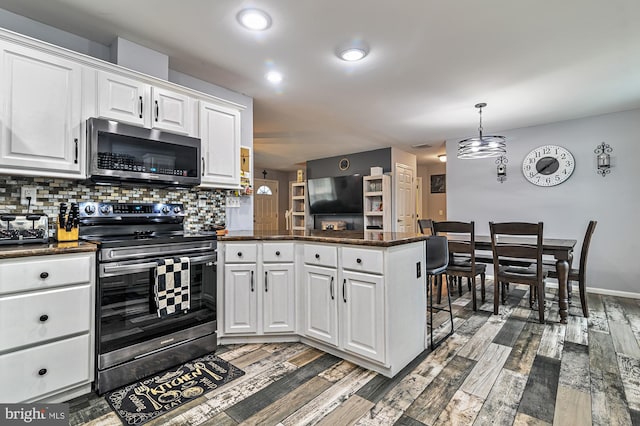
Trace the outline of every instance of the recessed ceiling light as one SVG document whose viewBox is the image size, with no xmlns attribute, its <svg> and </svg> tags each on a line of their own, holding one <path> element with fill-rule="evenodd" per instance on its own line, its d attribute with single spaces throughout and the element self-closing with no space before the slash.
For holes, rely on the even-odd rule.
<svg viewBox="0 0 640 426">
<path fill-rule="evenodd" d="M 243 9 L 238 13 L 237 18 L 240 24 L 246 28 L 252 30 L 258 31 L 262 31 L 268 29 L 271 25 L 272 21 L 270 16 L 265 12 L 261 10 L 257 9 Z"/>
<path fill-rule="evenodd" d="M 274 84 L 278 84 L 279 83 L 283 80 L 283 76 L 280 72 L 276 71 L 271 71 L 266 74 L 266 79 L 270 82 Z"/>
<path fill-rule="evenodd" d="M 362 59 L 368 54 L 368 50 L 364 48 L 360 47 L 349 47 L 338 52 L 339 58 L 346 61 L 357 61 Z"/>
</svg>

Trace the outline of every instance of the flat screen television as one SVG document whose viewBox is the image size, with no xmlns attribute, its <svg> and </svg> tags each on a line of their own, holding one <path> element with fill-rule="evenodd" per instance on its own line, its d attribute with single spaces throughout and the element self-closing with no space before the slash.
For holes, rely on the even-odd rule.
<svg viewBox="0 0 640 426">
<path fill-rule="evenodd" d="M 332 177 L 309 179 L 308 182 L 309 210 L 311 214 L 363 214 L 363 178 L 359 175 Z"/>
</svg>

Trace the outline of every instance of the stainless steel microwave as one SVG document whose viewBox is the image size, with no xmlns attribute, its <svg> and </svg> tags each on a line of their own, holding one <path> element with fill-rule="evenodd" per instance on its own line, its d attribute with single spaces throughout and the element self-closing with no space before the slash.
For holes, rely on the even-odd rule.
<svg viewBox="0 0 640 426">
<path fill-rule="evenodd" d="M 165 186 L 178 186 L 189 187 L 199 185 L 201 173 L 201 140 L 156 129 L 148 129 L 101 118 L 90 118 L 87 123 L 89 163 L 89 178 L 94 183 L 144 183 Z"/>
</svg>

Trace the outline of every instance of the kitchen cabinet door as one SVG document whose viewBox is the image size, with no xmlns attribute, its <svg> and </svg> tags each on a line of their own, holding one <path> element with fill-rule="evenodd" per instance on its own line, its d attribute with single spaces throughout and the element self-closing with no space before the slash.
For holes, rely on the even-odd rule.
<svg viewBox="0 0 640 426">
<path fill-rule="evenodd" d="M 192 116 L 191 111 L 191 102 L 189 97 L 183 94 L 157 87 L 152 87 L 152 116 L 151 127 L 187 135 L 191 135 L 191 120 Z"/>
<path fill-rule="evenodd" d="M 58 56 L 18 45 L 0 43 L 0 97 L 2 104 L 0 108 L 0 173 L 40 176 L 79 178 L 84 177 L 84 138 L 81 134 L 81 65 Z"/>
<path fill-rule="evenodd" d="M 286 264 L 268 264 L 264 265 L 263 299 L 263 333 L 293 332 L 295 328 L 294 272 L 294 268 L 292 263 Z"/>
<path fill-rule="evenodd" d="M 385 325 L 383 276 L 347 271 L 343 271 L 339 299 L 341 319 L 341 346 L 344 350 L 381 362 L 385 362 Z"/>
<path fill-rule="evenodd" d="M 226 334 L 240 333 L 244 334 L 257 332 L 257 297 L 256 264 L 226 264 L 224 267 L 224 330 Z"/>
<path fill-rule="evenodd" d="M 238 188 L 240 184 L 240 110 L 207 102 L 200 101 L 200 135 L 202 142 L 203 168 L 202 177 L 202 187 Z"/>
<path fill-rule="evenodd" d="M 98 71 L 98 117 L 105 118 L 140 126 L 145 126 L 145 112 L 149 111 L 151 107 L 149 102 L 150 90 L 149 85 L 136 80 L 119 75 L 102 71 Z"/>
<path fill-rule="evenodd" d="M 304 334 L 309 337 L 337 346 L 338 344 L 338 309 L 337 274 L 336 269 L 309 265 L 305 265 L 303 286 L 304 302 L 303 314 Z"/>
</svg>

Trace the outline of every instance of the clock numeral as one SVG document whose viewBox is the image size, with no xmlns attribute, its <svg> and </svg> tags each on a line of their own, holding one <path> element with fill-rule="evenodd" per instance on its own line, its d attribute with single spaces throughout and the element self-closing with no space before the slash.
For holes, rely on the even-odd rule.
<svg viewBox="0 0 640 426">
<path fill-rule="evenodd" d="M 562 178 L 561 177 L 560 175 L 555 175 L 555 180 L 558 181 Z M 566 169 L 565 172 L 566 174 Z"/>
<path fill-rule="evenodd" d="M 530 165 L 526 165 L 525 168 L 525 170 L 529 171 L 531 170 L 531 166 Z"/>
<path fill-rule="evenodd" d="M 543 147 L 543 152 L 546 156 L 546 154 L 550 154 L 551 153 L 551 149 L 549 147 L 545 147 L 544 149 Z"/>
<path fill-rule="evenodd" d="M 535 162 L 534 158 L 530 158 L 528 159 L 530 164 L 533 164 Z"/>
<path fill-rule="evenodd" d="M 571 166 L 572 164 L 572 162 L 570 161 L 566 161 L 566 163 L 565 163 L 567 167 Z"/>
<path fill-rule="evenodd" d="M 531 178 L 535 176 L 535 173 L 531 172 L 529 172 L 529 177 L 531 177 Z"/>
<path fill-rule="evenodd" d="M 566 153 L 562 153 L 560 156 L 560 159 L 565 160 L 566 158 Z"/>
<path fill-rule="evenodd" d="M 549 177 L 545 179 L 546 183 L 551 183 L 551 177 L 550 179 Z"/>
<path fill-rule="evenodd" d="M 536 151 L 534 155 L 536 158 L 537 158 L 541 157 L 541 153 L 538 151 Z"/>
</svg>

